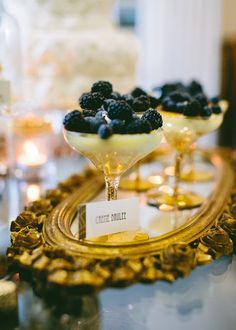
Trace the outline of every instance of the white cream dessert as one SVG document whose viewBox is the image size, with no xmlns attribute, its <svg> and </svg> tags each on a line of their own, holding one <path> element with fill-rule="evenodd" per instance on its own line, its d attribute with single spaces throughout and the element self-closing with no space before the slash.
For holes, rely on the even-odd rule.
<svg viewBox="0 0 236 330">
<path fill-rule="evenodd" d="M 93 84 L 90 91 L 82 94 L 79 100 L 79 104 L 82 111 L 76 110 L 69 112 L 65 117 L 63 122 L 64 128 L 64 135 L 66 140 L 70 146 L 92 161 L 97 168 L 104 172 L 106 177 L 114 178 L 119 176 L 141 159 L 154 150 L 158 146 L 161 141 L 162 135 L 162 117 L 157 111 L 150 107 L 155 98 L 149 99 L 148 95 L 139 95 L 144 92 L 138 87 L 132 93 L 138 93 L 138 96 L 124 95 L 114 91 L 111 83 L 106 81 L 98 81 Z M 137 112 L 142 112 L 142 114 L 137 115 Z"/>
<path fill-rule="evenodd" d="M 189 147 L 193 143 L 199 138 L 204 135 L 208 134 L 217 129 L 222 123 L 224 118 L 223 113 L 215 114 L 214 113 L 209 117 L 200 117 L 202 116 L 191 117 L 185 116 L 182 114 L 165 111 L 160 111 L 163 119 L 163 127 L 167 141 L 178 150 L 185 152 Z"/>
<path fill-rule="evenodd" d="M 106 140 L 101 139 L 97 134 L 80 133 L 64 130 L 64 135 L 66 140 L 70 146 L 92 161 L 97 168 L 104 172 L 105 175 L 114 177 L 119 176 L 132 166 L 139 160 L 144 157 L 155 149 L 161 141 L 162 135 L 162 129 L 154 130 L 147 134 L 115 134 Z"/>
</svg>

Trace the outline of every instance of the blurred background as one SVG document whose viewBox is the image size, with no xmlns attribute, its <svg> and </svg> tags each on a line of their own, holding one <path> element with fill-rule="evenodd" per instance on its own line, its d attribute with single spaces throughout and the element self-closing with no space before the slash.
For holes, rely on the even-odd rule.
<svg viewBox="0 0 236 330">
<path fill-rule="evenodd" d="M 202 139 L 200 143 L 209 146 L 219 145 L 236 147 L 236 95 L 233 91 L 236 87 L 236 0 L 85 0 L 6 0 L 0 0 L 2 10 L 14 19 L 18 32 L 18 37 L 14 36 L 8 58 L 14 55 L 10 67 L 18 70 L 18 88 L 23 98 L 33 100 L 33 108 L 51 121 L 54 134 L 60 140 L 61 121 L 65 112 L 69 109 L 77 107 L 77 99 L 81 93 L 88 90 L 94 81 L 102 79 L 112 81 L 115 90 L 128 93 L 136 84 L 149 91 L 154 87 L 165 83 L 179 80 L 187 83 L 193 79 L 199 80 L 210 97 L 220 95 L 231 103 L 219 135 L 215 133 Z M 57 144 L 62 148 L 63 142 Z"/>
</svg>

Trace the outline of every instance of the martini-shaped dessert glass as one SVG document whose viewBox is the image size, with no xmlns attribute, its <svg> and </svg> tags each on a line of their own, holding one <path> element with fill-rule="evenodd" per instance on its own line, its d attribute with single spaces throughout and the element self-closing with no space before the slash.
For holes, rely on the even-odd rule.
<svg viewBox="0 0 236 330">
<path fill-rule="evenodd" d="M 206 182 L 212 180 L 213 176 L 212 172 L 208 170 L 201 170 L 196 168 L 195 165 L 194 158 L 194 154 L 196 150 L 196 143 L 194 143 L 191 147 L 187 155 L 188 159 L 187 169 L 181 173 L 181 181 L 192 182 Z M 228 109 L 228 102 L 225 100 L 220 100 L 218 103 L 223 113 L 224 115 Z"/>
<path fill-rule="evenodd" d="M 174 113 L 163 109 L 159 111 L 163 119 L 163 128 L 165 137 L 169 144 L 176 150 L 175 171 L 175 181 L 172 193 L 160 191 L 158 192 L 150 192 L 148 195 L 148 203 L 159 207 L 163 209 L 167 206 L 166 209 L 184 209 L 193 208 L 199 206 L 204 202 L 204 198 L 198 194 L 190 191 L 184 191 L 180 189 L 179 185 L 181 174 L 181 165 L 183 157 L 190 149 L 193 144 L 201 137 L 217 129 L 221 124 L 223 120 L 223 112 L 218 114 L 212 113 L 209 117 L 195 116 L 187 116 L 182 113 Z"/>
<path fill-rule="evenodd" d="M 159 100 L 152 95 L 150 95 L 139 87 L 135 87 L 131 92 L 131 93 L 126 95 L 128 101 L 131 105 L 136 115 L 140 118 L 143 116 L 144 112 L 150 108 L 156 109 L 159 104 Z M 151 189 L 157 186 L 156 184 L 145 178 L 141 174 L 141 169 L 142 161 L 138 161 L 135 165 L 131 174 L 121 179 L 120 185 L 121 189 L 126 190 L 139 192 L 143 192 Z"/>
<path fill-rule="evenodd" d="M 153 130 L 149 133 L 137 134 L 113 134 L 109 139 L 103 140 L 97 134 L 73 132 L 64 129 L 64 136 L 68 144 L 74 149 L 90 160 L 95 166 L 95 167 L 103 172 L 105 178 L 106 190 L 106 197 L 108 201 L 117 199 L 117 194 L 120 178 L 120 176 L 137 162 L 154 150 L 160 144 L 162 137 L 162 129 Z"/>
</svg>

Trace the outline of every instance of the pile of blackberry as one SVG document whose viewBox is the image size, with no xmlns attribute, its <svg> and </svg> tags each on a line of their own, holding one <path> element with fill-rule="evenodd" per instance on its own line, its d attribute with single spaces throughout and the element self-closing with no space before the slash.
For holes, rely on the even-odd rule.
<svg viewBox="0 0 236 330">
<path fill-rule="evenodd" d="M 187 85 L 182 84 L 181 82 L 176 82 L 168 84 L 162 85 L 164 86 L 154 88 L 154 93 L 158 95 L 162 109 L 163 110 L 176 113 L 180 113 L 186 116 L 195 117 L 193 116 L 210 117 L 213 113 L 218 114 L 222 112 L 221 108 L 218 103 L 220 98 L 216 97 L 209 99 L 204 92 L 202 85 L 197 81 L 193 80 Z"/>
<path fill-rule="evenodd" d="M 155 109 L 160 103 L 158 99 L 149 95 L 142 89 L 137 87 L 128 94 L 123 95 L 113 90 L 112 83 L 105 81 L 98 81 L 93 84 L 90 91 L 82 94 L 78 101 L 79 105 L 82 110 L 74 110 L 66 115 L 63 121 L 63 124 L 66 130 L 77 132 L 98 134 L 103 139 L 107 139 L 113 134 L 132 134 L 149 133 L 153 130 L 162 127 L 162 117 Z M 142 112 L 142 116 L 136 114 Z"/>
</svg>

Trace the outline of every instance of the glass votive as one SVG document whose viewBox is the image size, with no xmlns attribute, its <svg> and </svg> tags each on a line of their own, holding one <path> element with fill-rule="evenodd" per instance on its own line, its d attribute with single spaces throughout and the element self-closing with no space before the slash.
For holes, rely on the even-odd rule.
<svg viewBox="0 0 236 330">
<path fill-rule="evenodd" d="M 53 147 L 50 142 L 52 137 L 52 129 L 51 124 L 40 117 L 33 114 L 29 114 L 23 118 L 15 119 L 13 123 L 13 134 L 12 145 L 7 146 L 15 151 L 14 152 L 13 171 L 15 176 L 19 179 L 27 181 L 33 181 L 42 180 L 48 176 L 51 169 L 52 151 Z"/>
</svg>

